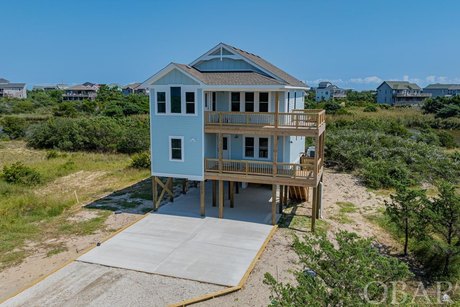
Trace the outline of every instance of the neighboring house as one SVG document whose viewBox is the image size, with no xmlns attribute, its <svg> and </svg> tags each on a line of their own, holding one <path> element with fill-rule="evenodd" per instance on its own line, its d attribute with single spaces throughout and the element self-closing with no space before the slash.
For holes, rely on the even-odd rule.
<svg viewBox="0 0 460 307">
<path fill-rule="evenodd" d="M 63 100 L 67 101 L 72 100 L 93 100 L 96 98 L 98 89 L 99 89 L 99 85 L 94 84 L 89 82 L 86 82 L 86 83 L 79 85 L 72 86 L 65 89 L 63 96 Z"/>
<path fill-rule="evenodd" d="M 23 99 L 27 98 L 27 94 L 26 85 L 25 83 L 12 83 L 6 79 L 0 78 L 0 97 L 4 97 L 15 98 Z"/>
<path fill-rule="evenodd" d="M 60 90 L 64 90 L 68 88 L 69 87 L 65 84 L 48 84 L 46 85 L 35 85 L 33 88 L 33 90 L 41 90 L 45 91 Z"/>
<path fill-rule="evenodd" d="M 148 95 L 147 89 L 141 87 L 141 83 L 131 83 L 133 84 L 129 84 L 122 88 L 122 93 L 125 95 L 135 94 Z"/>
<path fill-rule="evenodd" d="M 327 101 L 331 99 L 337 99 L 346 98 L 346 90 L 344 89 L 339 88 L 338 86 L 334 85 L 330 82 L 324 81 L 325 82 L 320 82 L 318 86 L 315 90 L 315 100 L 318 102 L 323 101 Z"/>
<path fill-rule="evenodd" d="M 150 90 L 152 173 L 154 185 L 154 201 L 156 210 L 161 200 L 157 198 L 156 187 L 160 177 L 179 178 L 201 181 L 201 193 L 204 194 L 204 180 L 210 180 L 213 184 L 213 206 L 219 198 L 219 217 L 223 218 L 223 181 L 229 182 L 230 192 L 237 186 L 255 183 L 272 185 L 273 194 L 279 185 L 281 199 L 285 200 L 289 187 L 313 187 L 315 195 L 320 195 L 318 187 L 322 179 L 324 156 L 325 113 L 321 110 L 304 110 L 304 97 L 307 85 L 258 56 L 226 44 L 222 42 L 188 65 L 171 63 L 141 85 Z M 304 157 L 306 137 L 312 138 L 316 149 L 312 158 Z M 272 222 L 275 222 L 276 197 L 272 197 Z M 201 215 L 205 214 L 204 196 L 201 200 Z M 321 197 L 315 197 L 319 205 Z M 218 183 L 219 197 L 216 196 Z"/>
<path fill-rule="evenodd" d="M 431 94 L 427 93 L 422 93 L 421 88 L 417 84 L 406 81 L 384 81 L 377 89 L 377 103 L 394 105 L 395 106 L 410 105 L 419 104 L 426 99 L 431 97 Z"/>
<path fill-rule="evenodd" d="M 438 84 L 431 84 L 426 87 L 423 89 L 423 93 L 427 93 L 431 94 L 433 98 L 436 97 L 444 97 L 459 96 L 460 94 L 460 84 L 442 84 L 436 83 Z"/>
</svg>

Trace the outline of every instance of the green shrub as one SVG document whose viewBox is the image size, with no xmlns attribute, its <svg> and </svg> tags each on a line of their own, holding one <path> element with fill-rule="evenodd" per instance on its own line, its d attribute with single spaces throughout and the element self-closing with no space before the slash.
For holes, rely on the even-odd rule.
<svg viewBox="0 0 460 307">
<path fill-rule="evenodd" d="M 131 167 L 141 169 L 146 168 L 144 169 L 149 169 L 151 165 L 151 163 L 150 154 L 147 152 L 142 152 L 144 153 L 139 153 L 132 156 Z"/>
<path fill-rule="evenodd" d="M 24 137 L 26 135 L 27 123 L 27 122 L 24 118 L 12 116 L 7 116 L 2 119 L 0 123 L 2 127 L 4 133 L 11 139 L 16 139 Z"/>
<path fill-rule="evenodd" d="M 439 140 L 440 146 L 448 148 L 456 148 L 457 146 L 457 145 L 453 136 L 453 135 L 446 131 L 438 131 L 437 133 Z"/>
<path fill-rule="evenodd" d="M 377 112 L 378 110 L 376 106 L 374 105 L 370 105 L 366 106 L 363 110 L 365 112 Z"/>
<path fill-rule="evenodd" d="M 51 149 L 56 149 L 68 151 L 85 151 L 112 152 L 116 151 L 126 153 L 133 153 L 145 151 L 149 148 L 149 125 L 147 118 L 111 118 L 102 117 L 72 118 L 63 118 L 65 117 L 54 118 L 34 126 L 28 139 L 28 144 L 34 148 Z"/>
<path fill-rule="evenodd" d="M 35 185 L 41 183 L 41 175 L 35 170 L 25 165 L 20 162 L 16 162 L 9 166 L 5 165 L 3 168 L 3 172 L 2 176 L 6 182 L 14 184 L 31 185 Z"/>
<path fill-rule="evenodd" d="M 264 283 L 271 287 L 270 306 L 370 306 L 369 300 L 382 302 L 381 306 L 390 301 L 393 293 L 391 287 L 381 286 L 387 283 L 402 281 L 411 276 L 408 265 L 396 258 L 382 255 L 370 239 L 359 238 L 356 234 L 342 231 L 337 234 L 335 245 L 324 236 L 320 237 L 305 236 L 304 240 L 295 239 L 293 247 L 298 256 L 301 269 L 294 271 L 295 282 L 286 284 L 279 281 L 269 273 L 265 274 Z M 367 295 L 362 295 L 365 288 Z"/>
<path fill-rule="evenodd" d="M 387 188 L 396 187 L 400 185 L 410 185 L 414 182 L 411 178 L 410 170 L 408 168 L 405 164 L 397 161 L 387 160 L 367 160 L 362 164 L 362 168 L 360 174 L 363 179 L 366 186 L 376 189 L 379 188 Z"/>
<path fill-rule="evenodd" d="M 48 160 L 58 158 L 60 156 L 58 152 L 59 151 L 53 150 L 49 150 L 51 151 L 47 151 L 46 155 L 46 159 Z"/>
</svg>

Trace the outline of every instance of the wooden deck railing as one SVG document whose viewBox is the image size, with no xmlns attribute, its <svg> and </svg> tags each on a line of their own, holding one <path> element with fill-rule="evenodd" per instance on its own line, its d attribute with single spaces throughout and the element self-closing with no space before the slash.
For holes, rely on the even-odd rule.
<svg viewBox="0 0 460 307">
<path fill-rule="evenodd" d="M 205 111 L 205 125 L 222 126 L 230 125 L 251 126 L 267 126 L 279 128 L 316 129 L 325 123 L 325 110 L 295 110 L 290 113 L 260 112 L 217 112 Z"/>
<path fill-rule="evenodd" d="M 215 159 L 205 158 L 205 171 L 208 172 L 235 174 L 263 176 L 278 177 L 296 179 L 315 179 L 315 174 L 320 170 L 314 166 L 314 159 L 308 159 L 307 162 L 302 164 L 298 163 L 284 163 L 277 162 L 275 167 L 273 162 L 242 160 L 223 160 L 220 168 L 219 159 Z"/>
</svg>

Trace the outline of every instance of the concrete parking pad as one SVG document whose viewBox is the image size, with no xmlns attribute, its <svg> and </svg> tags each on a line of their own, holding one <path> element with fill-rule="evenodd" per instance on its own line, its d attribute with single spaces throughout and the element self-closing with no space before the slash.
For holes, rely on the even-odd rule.
<svg viewBox="0 0 460 307">
<path fill-rule="evenodd" d="M 199 190 L 195 189 L 171 203 L 161 208 L 158 213 L 153 213 L 78 259 L 79 261 L 181 278 L 227 286 L 236 286 L 240 281 L 248 268 L 272 230 L 272 226 L 265 223 L 270 212 L 270 190 L 262 188 L 249 188 L 239 193 L 240 199 L 247 198 L 247 205 L 236 199 L 235 208 L 226 207 L 224 214 L 227 219 L 220 219 L 212 217 L 213 208 L 208 201 L 207 217 L 203 218 L 199 217 Z M 248 222 L 247 219 L 259 220 L 257 222 Z M 258 197 L 265 201 L 258 203 Z"/>
<path fill-rule="evenodd" d="M 80 262 L 76 261 L 68 265 L 39 283 L 7 301 L 1 306 L 10 307 L 22 306 L 39 307 L 70 306 L 74 307 L 81 306 L 102 307 L 125 306 L 164 306 L 188 299 L 224 289 L 225 287 L 193 281 L 121 269 Z"/>
</svg>

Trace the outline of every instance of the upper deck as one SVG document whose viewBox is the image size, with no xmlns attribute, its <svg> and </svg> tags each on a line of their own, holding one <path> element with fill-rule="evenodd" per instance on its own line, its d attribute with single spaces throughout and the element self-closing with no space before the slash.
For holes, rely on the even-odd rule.
<svg viewBox="0 0 460 307">
<path fill-rule="evenodd" d="M 250 134 L 285 135 L 314 136 L 320 135 L 325 129 L 325 110 L 294 110 L 290 113 L 270 112 L 219 112 L 205 111 L 205 133 L 232 133 L 237 134 L 241 133 Z"/>
</svg>

